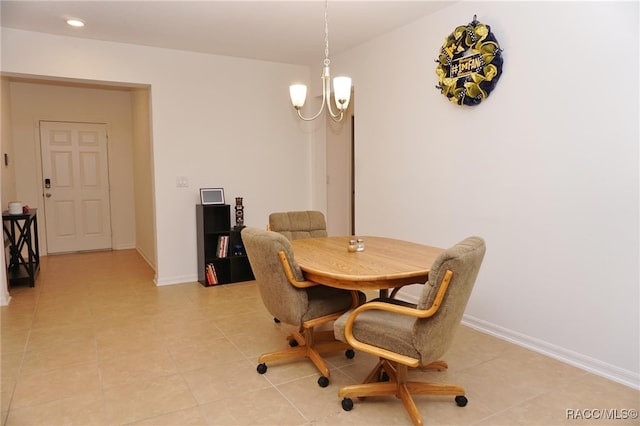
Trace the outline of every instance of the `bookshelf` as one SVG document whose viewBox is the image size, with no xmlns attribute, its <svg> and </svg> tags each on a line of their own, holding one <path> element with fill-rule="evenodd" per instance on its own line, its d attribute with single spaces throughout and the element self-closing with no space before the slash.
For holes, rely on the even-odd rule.
<svg viewBox="0 0 640 426">
<path fill-rule="evenodd" d="M 252 280 L 254 279 L 250 264 L 245 252 L 241 237 L 240 229 L 231 228 L 231 212 L 229 204 L 217 205 L 208 205 L 196 204 L 198 280 L 203 286 L 210 286 Z"/>
</svg>

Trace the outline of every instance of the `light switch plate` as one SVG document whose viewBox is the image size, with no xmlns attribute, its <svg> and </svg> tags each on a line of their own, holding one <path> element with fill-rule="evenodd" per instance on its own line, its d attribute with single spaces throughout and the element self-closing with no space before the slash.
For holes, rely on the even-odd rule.
<svg viewBox="0 0 640 426">
<path fill-rule="evenodd" d="M 176 187 L 181 188 L 187 188 L 189 185 L 188 181 L 188 177 L 184 176 L 177 176 L 176 179 Z"/>
</svg>

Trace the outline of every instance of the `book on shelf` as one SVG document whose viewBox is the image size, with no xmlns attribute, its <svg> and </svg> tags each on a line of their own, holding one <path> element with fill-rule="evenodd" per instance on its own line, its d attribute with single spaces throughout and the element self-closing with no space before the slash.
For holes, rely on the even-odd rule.
<svg viewBox="0 0 640 426">
<path fill-rule="evenodd" d="M 215 267 L 212 263 L 208 263 L 206 266 L 206 276 L 207 284 L 209 285 L 213 285 L 218 284 L 218 279 L 215 271 Z"/>
<path fill-rule="evenodd" d="M 218 237 L 217 251 L 217 257 L 219 258 L 223 258 L 227 256 L 228 250 L 229 236 L 224 235 L 226 236 L 222 236 Z"/>
<path fill-rule="evenodd" d="M 210 274 L 208 264 L 205 268 L 205 276 L 207 285 L 211 285 L 213 284 L 212 280 L 212 276 Z"/>
<path fill-rule="evenodd" d="M 210 266 L 208 263 L 205 267 L 205 274 L 207 285 L 212 285 L 213 283 L 213 276 L 210 271 Z"/>
</svg>

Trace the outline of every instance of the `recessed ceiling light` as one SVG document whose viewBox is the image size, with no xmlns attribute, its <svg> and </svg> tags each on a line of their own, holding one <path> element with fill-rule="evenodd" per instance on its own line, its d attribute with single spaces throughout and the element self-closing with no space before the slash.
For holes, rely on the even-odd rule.
<svg viewBox="0 0 640 426">
<path fill-rule="evenodd" d="M 75 27 L 82 27 L 85 25 L 84 22 L 78 19 L 69 19 L 66 21 L 68 25 Z"/>
</svg>

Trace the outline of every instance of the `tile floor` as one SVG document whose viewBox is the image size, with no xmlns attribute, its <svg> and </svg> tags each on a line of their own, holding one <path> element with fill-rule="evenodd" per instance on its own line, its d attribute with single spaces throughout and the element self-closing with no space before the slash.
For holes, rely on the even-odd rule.
<svg viewBox="0 0 640 426">
<path fill-rule="evenodd" d="M 342 411 L 337 393 L 339 386 L 360 382 L 376 360 L 360 352 L 352 361 L 339 354 L 327 358 L 332 368 L 331 385 L 321 389 L 316 383 L 318 375 L 310 361 L 271 365 L 264 376 L 255 371 L 258 354 L 286 346 L 287 325 L 276 325 L 263 306 L 253 282 L 206 288 L 197 283 L 158 287 L 153 284 L 153 272 L 134 250 L 117 251 L 43 257 L 36 288 L 13 287 L 11 305 L 2 308 L 1 416 L 3 425 L 392 425 L 412 424 L 400 402 L 394 398 L 370 398 L 357 402 L 351 412 Z M 555 425 L 638 424 L 638 419 L 623 419 L 627 409 L 640 409 L 640 399 L 637 391 L 462 326 L 446 359 L 451 367 L 448 372 L 411 372 L 420 378 L 458 383 L 466 387 L 469 404 L 464 408 L 457 407 L 451 397 L 419 397 L 415 399 L 427 425 Z M 570 419 L 567 410 L 610 409 L 616 420 Z M 590 412 L 575 411 L 588 417 Z"/>
</svg>

